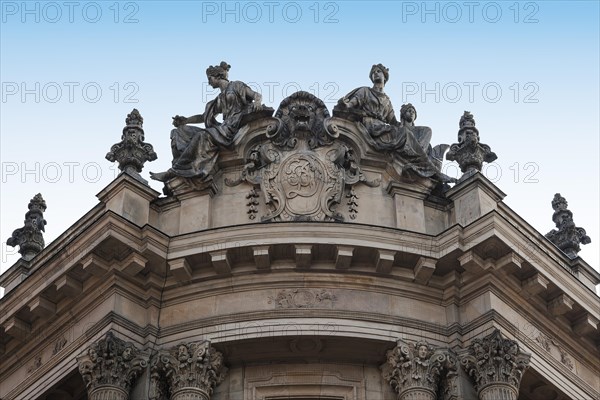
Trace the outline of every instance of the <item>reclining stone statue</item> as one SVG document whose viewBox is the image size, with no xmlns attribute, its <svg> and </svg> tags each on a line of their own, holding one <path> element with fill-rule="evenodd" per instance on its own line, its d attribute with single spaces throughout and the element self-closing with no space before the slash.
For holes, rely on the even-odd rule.
<svg viewBox="0 0 600 400">
<path fill-rule="evenodd" d="M 171 145 L 173 157 L 172 166 L 168 171 L 157 173 L 149 173 L 152 179 L 165 182 L 175 177 L 207 179 L 213 175 L 220 148 L 226 148 L 231 146 L 240 128 L 247 123 L 258 118 L 270 117 L 274 110 L 261 104 L 262 96 L 240 81 L 228 81 L 228 74 L 230 67 L 226 62 L 222 62 L 217 66 L 209 66 L 206 71 L 209 84 L 214 88 L 220 89 L 220 93 L 214 100 L 207 102 L 204 113 L 187 118 L 179 115 L 173 117 L 173 124 L 176 128 L 171 131 Z M 222 114 L 223 122 L 219 123 L 216 119 L 217 114 Z M 204 128 L 188 125 L 204 123 Z"/>
<path fill-rule="evenodd" d="M 381 64 L 371 66 L 370 77 L 374 87 L 362 87 L 355 89 L 339 100 L 333 111 L 334 117 L 347 119 L 355 122 L 366 140 L 374 149 L 389 154 L 392 159 L 392 163 L 397 172 L 402 175 L 416 175 L 420 177 L 430 178 L 442 182 L 456 181 L 440 172 L 442 156 L 448 145 L 440 145 L 432 148 L 429 142 L 431 138 L 431 128 L 415 126 L 416 110 L 411 104 L 404 105 L 401 109 L 401 121 L 397 120 L 390 100 L 383 90 L 389 78 L 389 70 Z"/>
</svg>

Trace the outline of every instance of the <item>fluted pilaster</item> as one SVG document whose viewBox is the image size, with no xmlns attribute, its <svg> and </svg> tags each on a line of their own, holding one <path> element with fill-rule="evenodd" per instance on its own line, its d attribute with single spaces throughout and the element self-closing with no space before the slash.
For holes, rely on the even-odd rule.
<svg viewBox="0 0 600 400">
<path fill-rule="evenodd" d="M 411 388 L 404 391 L 399 395 L 398 400 L 436 400 L 437 398 L 436 393 L 427 389 L 417 388 Z"/>
<path fill-rule="evenodd" d="M 518 397 L 518 390 L 511 386 L 504 384 L 493 384 L 485 387 L 480 390 L 479 395 L 480 400 L 516 400 Z"/>
<path fill-rule="evenodd" d="M 179 390 L 172 394 L 171 400 L 209 400 L 210 398 L 209 394 L 202 390 L 197 388 L 185 388 L 180 390 Z"/>
<path fill-rule="evenodd" d="M 89 391 L 89 400 L 128 400 L 129 393 L 122 389 L 111 385 L 100 385 Z"/>
</svg>

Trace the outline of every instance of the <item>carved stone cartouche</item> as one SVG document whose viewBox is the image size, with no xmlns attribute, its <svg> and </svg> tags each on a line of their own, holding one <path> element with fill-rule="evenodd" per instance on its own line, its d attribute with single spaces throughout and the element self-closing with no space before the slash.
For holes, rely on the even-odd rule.
<svg viewBox="0 0 600 400">
<path fill-rule="evenodd" d="M 587 244 L 591 243 L 591 239 L 586 233 L 585 229 L 575 226 L 573 219 L 573 215 L 571 211 L 567 209 L 568 204 L 565 198 L 560 195 L 560 193 L 556 193 L 552 202 L 552 206 L 554 210 L 552 218 L 558 229 L 554 229 L 545 235 L 549 240 L 571 258 L 576 258 L 577 254 L 580 250 L 580 244 Z"/>
<path fill-rule="evenodd" d="M 45 246 L 42 232 L 45 231 L 46 220 L 42 217 L 46 209 L 46 204 L 41 194 L 37 193 L 31 200 L 28 206 L 29 210 L 25 215 L 24 227 L 18 229 L 13 232 L 11 237 L 7 241 L 7 245 L 14 247 L 19 246 L 19 252 L 24 260 L 29 261 L 36 255 L 42 251 Z"/>
<path fill-rule="evenodd" d="M 134 383 L 148 365 L 148 358 L 131 343 L 120 340 L 109 331 L 106 337 L 91 345 L 87 350 L 86 354 L 77 358 L 79 369 L 87 388 L 89 400 L 127 400 L 131 389 Z"/>
<path fill-rule="evenodd" d="M 331 291 L 323 289 L 319 290 L 315 290 L 302 288 L 303 289 L 288 289 L 279 291 L 275 297 L 269 297 L 268 302 L 270 304 L 274 304 L 276 309 L 315 308 L 332 308 L 337 299 L 337 297 Z"/>
<path fill-rule="evenodd" d="M 153 161 L 157 159 L 157 156 L 153 149 L 152 145 L 144 142 L 143 118 L 137 109 L 133 109 L 131 113 L 127 115 L 126 122 L 120 142 L 112 146 L 110 152 L 107 153 L 106 159 L 112 162 L 118 161 L 120 170 L 140 179 L 139 173 L 142 171 L 144 163 L 148 161 Z"/>
<path fill-rule="evenodd" d="M 246 182 L 259 188 L 269 212 L 261 217 L 263 221 L 342 221 L 344 217 L 335 209 L 343 197 L 345 189 L 357 183 L 363 183 L 370 186 L 379 186 L 379 180 L 370 181 L 363 174 L 352 149 L 346 145 L 335 140 L 338 136 L 336 126 L 331 123 L 328 112 L 323 102 L 308 92 L 297 92 L 283 100 L 267 132 L 267 141 L 250 148 L 240 179 L 224 181 L 227 185 L 234 186 Z"/>
<path fill-rule="evenodd" d="M 223 355 L 210 346 L 209 341 L 190 343 L 182 343 L 166 351 L 159 352 L 153 359 L 151 363 L 151 385 L 149 398 L 158 400 L 166 398 L 173 400 L 209 400 L 215 387 L 224 380 L 228 370 L 224 364 Z"/>
<path fill-rule="evenodd" d="M 490 163 L 497 159 L 496 154 L 492 152 L 490 146 L 480 143 L 479 131 L 475 126 L 475 121 L 471 112 L 465 111 L 459 122 L 458 143 L 452 144 L 449 151 L 446 155 L 446 159 L 452 161 L 456 161 L 459 165 L 463 173 L 462 180 L 476 172 L 482 169 L 483 162 Z"/>
<path fill-rule="evenodd" d="M 445 376 L 452 381 L 442 384 L 443 390 L 442 398 L 447 399 L 455 398 L 456 388 L 456 362 L 454 357 L 448 350 L 436 349 L 427 343 L 422 341 L 411 345 L 399 339 L 398 345 L 387 353 L 387 362 L 382 367 L 384 379 L 388 381 L 397 395 L 399 400 L 419 399 L 426 400 L 434 400 L 438 399 L 441 376 Z"/>
<path fill-rule="evenodd" d="M 521 351 L 517 342 L 503 337 L 499 330 L 495 331 L 482 339 L 475 339 L 468 348 L 469 352 L 461 358 L 461 363 L 464 369 L 472 379 L 481 400 L 493 400 L 498 399 L 517 400 L 519 388 L 523 374 L 529 365 L 530 355 Z"/>
</svg>

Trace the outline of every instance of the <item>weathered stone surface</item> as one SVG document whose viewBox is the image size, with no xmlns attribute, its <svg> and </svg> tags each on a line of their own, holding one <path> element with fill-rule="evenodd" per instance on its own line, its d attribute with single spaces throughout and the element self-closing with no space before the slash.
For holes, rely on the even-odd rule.
<svg viewBox="0 0 600 400">
<path fill-rule="evenodd" d="M 459 122 L 458 143 L 450 145 L 450 151 L 446 154 L 446 158 L 451 161 L 456 161 L 459 165 L 463 174 L 461 180 L 465 179 L 481 169 L 484 162 L 491 162 L 497 159 L 496 154 L 492 152 L 490 146 L 480 143 L 479 131 L 475 126 L 475 121 L 471 112 L 465 111 Z"/>
<path fill-rule="evenodd" d="M 120 388 L 109 385 L 101 385 L 90 391 L 89 396 L 90 400 L 126 400 L 129 398 L 129 394 L 124 390 Z"/>
<path fill-rule="evenodd" d="M 387 353 L 387 363 L 382 366 L 383 376 L 385 380 L 389 382 L 393 389 L 397 394 L 399 400 L 434 400 L 438 398 L 440 379 L 447 375 L 449 379 L 454 379 L 456 375 L 456 363 L 453 356 L 448 350 L 438 349 L 423 341 L 411 345 L 399 339 L 398 345 Z M 449 394 L 455 390 L 456 382 L 444 384 L 444 395 L 449 399 Z"/>
<path fill-rule="evenodd" d="M 131 343 L 122 340 L 115 337 L 112 332 L 108 332 L 106 337 L 91 345 L 87 350 L 86 354 L 77 358 L 79 369 L 87 388 L 90 399 L 99 400 L 127 400 L 132 386 L 148 364 L 148 358 Z"/>
<path fill-rule="evenodd" d="M 223 355 L 210 346 L 210 342 L 182 343 L 168 350 L 162 350 L 154 357 L 151 363 L 151 384 L 149 398 L 160 400 L 167 398 L 174 400 L 209 400 L 214 389 L 225 377 L 228 370 L 224 364 Z"/>
<path fill-rule="evenodd" d="M 351 148 L 344 144 L 333 142 L 337 135 L 335 126 L 329 123 L 329 114 L 323 102 L 310 93 L 298 92 L 283 100 L 275 115 L 275 121 L 268 127 L 267 136 L 270 142 L 257 145 L 251 149 L 239 179 L 225 181 L 226 185 L 233 186 L 246 182 L 260 188 L 270 212 L 262 216 L 262 221 L 343 221 L 344 217 L 336 209 L 344 197 L 346 190 L 351 191 L 354 184 L 361 183 L 371 186 L 379 186 L 379 180 L 370 180 L 365 177 Z M 258 195 L 252 197 L 256 200 L 249 203 L 251 216 L 255 213 Z"/>
<path fill-rule="evenodd" d="M 518 396 L 518 392 L 512 387 L 504 385 L 489 385 L 480 391 L 479 396 L 480 400 L 516 400 Z"/>
<path fill-rule="evenodd" d="M 312 308 L 333 308 L 337 298 L 331 291 L 325 290 L 294 289 L 290 290 L 283 290 L 277 293 L 277 295 L 268 299 L 268 304 L 274 304 L 275 309 L 298 309 L 303 308 L 307 309 Z"/>
<path fill-rule="evenodd" d="M 586 233 L 585 229 L 580 227 L 576 227 L 573 218 L 573 213 L 567 209 L 568 204 L 565 198 L 560 195 L 560 193 L 556 193 L 552 202 L 552 206 L 554 210 L 552 218 L 558 229 L 554 229 L 545 235 L 547 238 L 571 258 L 576 258 L 577 254 L 580 250 L 580 244 L 587 244 L 591 243 L 591 239 Z"/>
<path fill-rule="evenodd" d="M 335 139 L 339 136 L 337 128 L 330 120 L 330 115 L 323 101 L 310 93 L 302 91 L 294 93 L 283 100 L 280 104 L 275 116 L 273 124 L 269 126 L 267 133 L 267 138 L 277 147 L 283 149 L 291 149 L 298 148 L 299 141 L 306 142 L 306 146 L 299 146 L 301 148 L 305 147 L 312 149 L 332 144 Z"/>
<path fill-rule="evenodd" d="M 356 123 L 364 138 L 374 149 L 387 155 L 398 174 L 412 179 L 417 178 L 430 178 L 442 182 L 451 182 L 455 180 L 440 172 L 441 162 L 440 156 L 445 150 L 448 145 L 436 146 L 435 153 L 429 144 L 431 137 L 431 129 L 427 127 L 415 126 L 416 110 L 412 104 L 403 105 L 401 109 L 401 121 L 397 120 L 389 97 L 385 94 L 383 89 L 389 78 L 389 69 L 381 64 L 372 66 L 369 76 L 373 83 L 373 87 L 362 87 L 355 89 L 339 100 L 333 111 L 335 117 L 351 120 Z"/>
<path fill-rule="evenodd" d="M 503 337 L 499 330 L 495 330 L 491 334 L 481 339 L 475 339 L 469 347 L 469 353 L 463 356 L 461 360 L 462 366 L 472 379 L 481 400 L 505 399 L 514 400 L 518 397 L 519 388 L 523 374 L 529 366 L 530 355 L 521 351 L 517 342 Z"/>
<path fill-rule="evenodd" d="M 171 145 L 173 157 L 172 166 L 168 171 L 160 173 L 151 173 L 151 178 L 165 182 L 176 177 L 191 178 L 202 182 L 210 179 L 214 173 L 220 149 L 231 146 L 240 127 L 255 119 L 272 116 L 273 109 L 262 105 L 262 96 L 240 81 L 229 81 L 228 76 L 230 65 L 222 61 L 218 66 L 209 66 L 206 71 L 209 83 L 214 88 L 219 89 L 220 93 L 217 98 L 207 103 L 204 113 L 190 117 L 177 116 L 173 117 L 173 124 L 176 128 L 171 131 Z M 221 113 L 223 117 L 223 123 L 218 122 L 215 117 Z M 190 125 L 204 123 L 205 128 L 201 128 Z"/>
<path fill-rule="evenodd" d="M 42 251 L 45 246 L 42 232 L 45 231 L 46 220 L 43 218 L 43 214 L 46 209 L 46 204 L 41 194 L 37 193 L 31 200 L 28 206 L 29 210 L 25 216 L 24 227 L 18 229 L 13 232 L 11 237 L 7 240 L 6 244 L 13 247 L 19 246 L 19 252 L 24 260 L 29 261 L 36 255 Z"/>
<path fill-rule="evenodd" d="M 131 113 L 127 115 L 126 122 L 120 142 L 112 146 L 110 152 L 107 153 L 106 159 L 112 162 L 117 161 L 119 164 L 119 169 L 145 182 L 139 174 L 142 170 L 144 164 L 148 161 L 153 161 L 157 159 L 157 155 L 154 151 L 152 145 L 144 142 L 143 118 L 137 109 L 133 109 Z"/>
</svg>

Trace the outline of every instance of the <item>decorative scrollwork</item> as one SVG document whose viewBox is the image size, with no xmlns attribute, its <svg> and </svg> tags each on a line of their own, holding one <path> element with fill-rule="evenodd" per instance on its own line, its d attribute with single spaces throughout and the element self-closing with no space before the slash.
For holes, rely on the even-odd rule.
<svg viewBox="0 0 600 400">
<path fill-rule="evenodd" d="M 262 216 L 262 221 L 344 221 L 344 216 L 335 209 L 341 201 L 347 187 L 360 183 L 373 187 L 380 186 L 380 179 L 371 180 L 366 178 L 352 149 L 343 143 L 333 142 L 338 136 L 338 129 L 329 119 L 328 111 L 321 100 L 307 92 L 298 92 L 283 100 L 272 123 L 267 127 L 267 137 L 271 142 L 258 145 L 249 150 L 246 161 L 239 178 L 224 180 L 228 186 L 236 186 L 244 182 L 260 187 L 269 213 Z M 252 199 L 248 202 L 250 218 L 254 217 L 256 206 L 255 201 L 257 196 L 252 195 Z M 349 215 L 356 217 L 356 206 Z"/>
<path fill-rule="evenodd" d="M 317 308 L 332 307 L 337 298 L 333 293 L 327 290 L 295 289 L 291 290 L 283 290 L 273 297 L 269 297 L 268 302 L 270 304 L 274 304 L 276 308 L 281 309 L 304 308 Z"/>
</svg>

